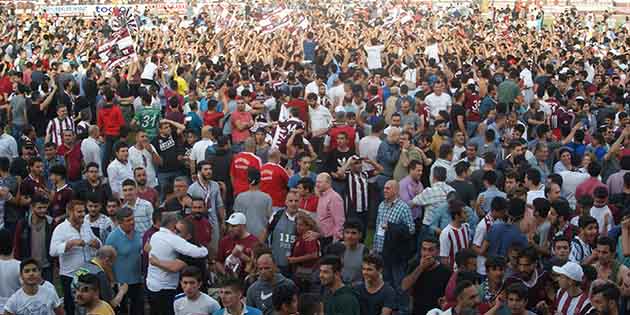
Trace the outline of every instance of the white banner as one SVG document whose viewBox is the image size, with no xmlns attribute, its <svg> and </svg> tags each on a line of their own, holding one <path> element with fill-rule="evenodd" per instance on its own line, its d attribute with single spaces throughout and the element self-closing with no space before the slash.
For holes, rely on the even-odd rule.
<svg viewBox="0 0 630 315">
<path fill-rule="evenodd" d="M 134 42 L 127 28 L 123 28 L 112 34 L 109 41 L 98 47 L 98 54 L 103 64 L 109 69 L 119 66 L 125 65 L 131 61 L 132 59 L 136 57 Z"/>
</svg>

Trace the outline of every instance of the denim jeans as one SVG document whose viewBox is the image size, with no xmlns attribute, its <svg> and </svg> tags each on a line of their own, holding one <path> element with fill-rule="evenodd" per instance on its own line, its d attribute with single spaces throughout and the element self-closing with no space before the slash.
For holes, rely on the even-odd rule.
<svg viewBox="0 0 630 315">
<path fill-rule="evenodd" d="M 409 299 L 406 292 L 403 291 L 401 285 L 403 279 L 406 275 L 407 263 L 405 262 L 400 262 L 396 264 L 385 264 L 384 269 L 384 280 L 391 285 L 395 292 L 395 296 L 396 302 L 395 304 L 398 308 L 398 314 L 402 315 L 406 315 L 410 314 Z"/>
</svg>

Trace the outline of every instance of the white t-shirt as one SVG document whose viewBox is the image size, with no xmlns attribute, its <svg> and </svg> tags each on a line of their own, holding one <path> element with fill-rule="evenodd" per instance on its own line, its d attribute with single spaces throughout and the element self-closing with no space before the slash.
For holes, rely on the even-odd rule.
<svg viewBox="0 0 630 315">
<path fill-rule="evenodd" d="M 317 95 L 319 94 L 319 87 L 316 81 L 315 80 L 306 85 L 305 90 L 305 95 L 308 96 L 308 94 L 313 93 Z"/>
<path fill-rule="evenodd" d="M 426 47 L 424 52 L 427 57 L 430 58 L 434 58 L 436 62 L 436 64 L 440 64 L 439 51 L 438 43 L 437 42 Z"/>
<path fill-rule="evenodd" d="M 195 300 L 191 300 L 183 293 L 176 295 L 173 305 L 175 314 L 178 315 L 201 315 L 212 314 L 221 308 L 219 304 L 216 300 L 204 293 L 200 293 L 200 296 Z"/>
<path fill-rule="evenodd" d="M 381 57 L 381 53 L 385 46 L 381 45 L 376 45 L 378 46 L 366 46 L 364 47 L 366 52 L 367 52 L 367 59 L 368 69 L 372 70 L 373 69 L 378 69 L 382 68 Z"/>
<path fill-rule="evenodd" d="M 601 208 L 595 207 L 593 206 L 590 210 L 590 215 L 597 220 L 599 232 L 601 234 L 607 233 L 611 230 L 613 223 L 614 225 L 613 220 L 612 213 L 607 205 Z M 605 230 L 604 225 L 606 213 L 609 217 L 608 220 L 608 226 Z"/>
<path fill-rule="evenodd" d="M 149 61 L 145 66 L 141 75 L 141 79 L 154 80 L 154 76 L 158 66 L 152 62 Z"/>
<path fill-rule="evenodd" d="M 4 306 L 10 296 L 14 294 L 21 287 L 20 280 L 20 261 L 13 259 L 8 260 L 0 260 L 0 310 L 4 309 Z"/>
<path fill-rule="evenodd" d="M 441 93 L 439 96 L 434 93 L 430 93 L 425 99 L 425 102 L 429 108 L 431 116 L 437 117 L 440 111 L 445 111 L 452 105 L 452 101 L 451 96 L 445 93 Z"/>
<path fill-rule="evenodd" d="M 131 165 L 133 170 L 134 169 L 141 166 L 141 167 L 145 168 L 147 179 L 147 186 L 152 187 L 158 186 L 157 174 L 156 171 L 151 154 L 147 149 L 139 150 L 135 146 L 131 146 L 128 151 L 129 152 L 128 161 Z M 152 146 L 152 144 L 148 144 Z M 152 149 L 155 150 L 155 148 Z"/>
<path fill-rule="evenodd" d="M 21 287 L 15 294 L 10 297 L 5 306 L 4 310 L 17 315 L 54 315 L 54 309 L 61 306 L 62 302 L 54 289 L 52 289 L 48 286 L 40 286 L 37 293 L 32 296 L 25 293 Z"/>
</svg>

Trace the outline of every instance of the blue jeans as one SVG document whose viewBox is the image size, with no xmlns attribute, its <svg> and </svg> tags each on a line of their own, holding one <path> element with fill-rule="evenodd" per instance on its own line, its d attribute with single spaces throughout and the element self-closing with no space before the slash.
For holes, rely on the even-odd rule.
<svg viewBox="0 0 630 315">
<path fill-rule="evenodd" d="M 391 285 L 395 292 L 396 300 L 395 304 L 398 308 L 398 315 L 406 315 L 410 314 L 409 302 L 409 298 L 406 293 L 402 289 L 401 284 L 403 279 L 406 275 L 407 263 L 405 262 L 401 262 L 397 264 L 385 264 L 384 269 L 384 280 Z"/>
</svg>

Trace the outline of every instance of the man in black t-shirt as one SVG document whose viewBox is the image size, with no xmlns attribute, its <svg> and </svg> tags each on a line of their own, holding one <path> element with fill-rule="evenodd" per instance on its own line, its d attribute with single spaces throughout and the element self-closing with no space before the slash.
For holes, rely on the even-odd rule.
<svg viewBox="0 0 630 315">
<path fill-rule="evenodd" d="M 159 124 L 159 133 L 152 143 L 160 157 L 160 163 L 158 163 L 158 170 L 157 175 L 160 188 L 161 196 L 164 196 L 164 188 L 167 183 L 171 183 L 175 177 L 184 175 L 184 169 L 183 160 L 185 159 L 183 143 L 180 140 L 179 135 L 186 128 L 183 125 L 166 119 L 162 119 Z M 176 132 L 172 132 L 172 126 L 176 128 Z"/>
<path fill-rule="evenodd" d="M 362 315 L 370 315 L 391 314 L 396 307 L 396 295 L 394 289 L 388 284 L 383 281 L 382 275 L 384 264 L 383 259 L 377 255 L 369 255 L 363 258 L 362 267 L 363 282 L 355 287 L 358 297 Z"/>
<path fill-rule="evenodd" d="M 410 269 L 407 276 L 403 279 L 401 286 L 403 290 L 408 291 L 412 299 L 412 314 L 417 315 L 424 315 L 430 310 L 436 308 L 440 308 L 438 301 L 443 295 L 452 271 L 447 267 L 439 263 L 437 256 L 439 252 L 439 241 L 434 237 L 428 237 L 422 240 L 421 249 L 421 255 L 419 260 L 416 258 L 409 263 Z"/>
<path fill-rule="evenodd" d="M 333 177 L 332 188 L 344 198 L 347 191 L 347 186 L 342 173 L 341 172 L 342 167 L 346 164 L 347 160 L 351 158 L 356 153 L 351 148 L 348 142 L 349 140 L 349 135 L 344 132 L 340 132 L 336 137 L 337 146 L 327 155 L 327 159 L 324 161 L 323 168 L 323 172 L 328 172 Z"/>
</svg>

